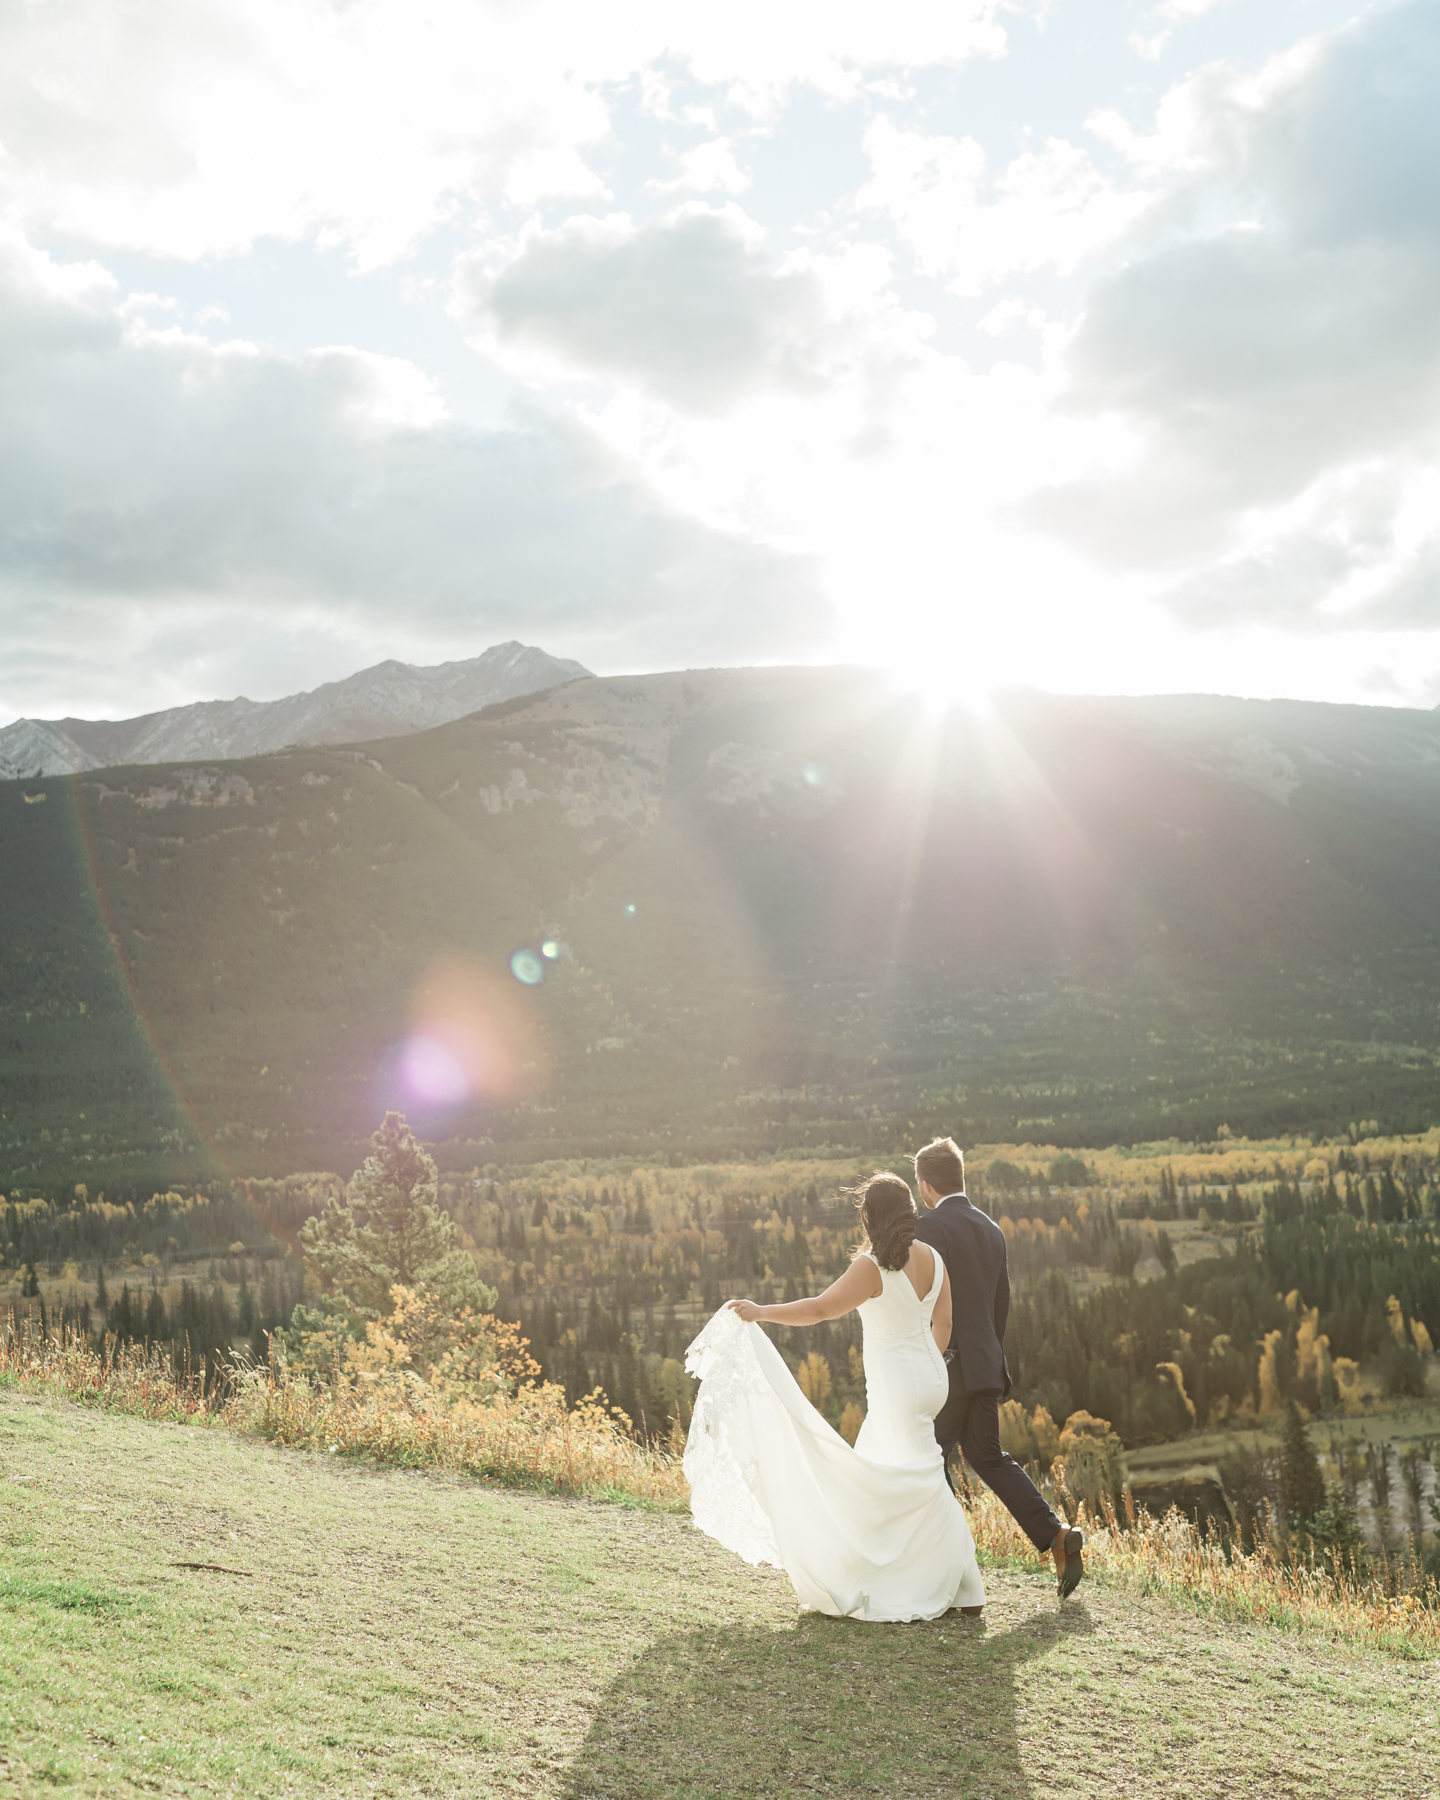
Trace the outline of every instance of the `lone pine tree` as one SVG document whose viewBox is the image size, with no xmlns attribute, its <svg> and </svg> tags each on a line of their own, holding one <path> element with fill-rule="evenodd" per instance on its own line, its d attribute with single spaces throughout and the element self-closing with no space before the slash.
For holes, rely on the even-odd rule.
<svg viewBox="0 0 1440 1800">
<path fill-rule="evenodd" d="M 307 1222 L 299 1234 L 307 1258 L 336 1303 L 358 1319 L 376 1319 L 392 1311 L 391 1288 L 398 1284 L 427 1294 L 456 1310 L 468 1305 L 481 1312 L 495 1305 L 495 1294 L 480 1281 L 470 1255 L 456 1243 L 454 1223 L 439 1205 L 437 1165 L 412 1134 L 403 1115 L 391 1112 L 372 1136 L 373 1152 L 355 1174 L 343 1199 L 331 1198 L 322 1212 Z"/>
</svg>

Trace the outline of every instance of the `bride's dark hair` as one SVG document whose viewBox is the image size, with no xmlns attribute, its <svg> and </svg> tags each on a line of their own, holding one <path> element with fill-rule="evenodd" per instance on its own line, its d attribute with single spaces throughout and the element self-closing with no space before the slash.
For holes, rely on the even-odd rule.
<svg viewBox="0 0 1440 1800">
<path fill-rule="evenodd" d="M 859 1212 L 860 1222 L 866 1234 L 865 1239 L 856 1249 L 855 1255 L 870 1251 L 882 1269 L 897 1271 L 905 1267 L 915 1235 L 917 1211 L 912 1191 L 904 1180 L 890 1173 L 875 1173 L 857 1189 L 849 1190 Z"/>
</svg>

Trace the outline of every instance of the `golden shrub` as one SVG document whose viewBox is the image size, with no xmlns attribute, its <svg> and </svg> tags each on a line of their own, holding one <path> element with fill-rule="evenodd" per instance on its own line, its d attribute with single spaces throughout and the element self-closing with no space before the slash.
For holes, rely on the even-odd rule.
<svg viewBox="0 0 1440 1800">
<path fill-rule="evenodd" d="M 817 1410 L 822 1408 L 832 1389 L 833 1377 L 828 1359 L 816 1352 L 811 1352 L 802 1360 L 797 1373 L 797 1381 L 806 1397 Z"/>
</svg>

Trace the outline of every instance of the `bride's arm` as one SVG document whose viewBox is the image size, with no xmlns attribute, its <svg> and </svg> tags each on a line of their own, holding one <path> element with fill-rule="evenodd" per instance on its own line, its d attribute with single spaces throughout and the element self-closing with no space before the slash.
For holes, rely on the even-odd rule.
<svg viewBox="0 0 1440 1800">
<path fill-rule="evenodd" d="M 789 1302 L 761 1305 L 746 1299 L 731 1300 L 727 1306 L 747 1322 L 759 1320 L 793 1326 L 806 1326 L 844 1316 L 881 1292 L 883 1285 L 878 1267 L 867 1255 L 856 1258 L 843 1275 L 820 1295 Z"/>
</svg>

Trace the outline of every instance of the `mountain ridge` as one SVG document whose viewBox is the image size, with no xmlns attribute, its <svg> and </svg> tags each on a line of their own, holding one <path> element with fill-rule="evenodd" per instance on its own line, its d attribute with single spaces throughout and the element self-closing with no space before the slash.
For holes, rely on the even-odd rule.
<svg viewBox="0 0 1440 1800">
<path fill-rule="evenodd" d="M 590 674 L 580 663 L 513 640 L 493 646 L 475 658 L 427 666 L 408 665 L 391 658 L 342 679 L 272 701 L 204 701 L 121 720 L 17 720 L 0 731 L 0 779 L 32 779 L 117 767 L 196 760 L 235 760 L 296 746 L 345 743 L 388 738 L 439 726 L 495 703 L 519 698 Z"/>
<path fill-rule="evenodd" d="M 863 669 L 768 668 L 582 679 L 390 740 L 0 785 L 0 859 L 26 875 L 0 889 L 0 1182 L 190 1180 L 220 1165 L 243 1176 L 350 1166 L 386 1107 L 406 1109 L 449 1167 L 565 1156 L 736 1156 L 800 1151 L 884 1156 L 917 1132 L 1072 1146 L 1301 1131 L 1319 1137 L 1370 1119 L 1397 1133 L 1435 1124 L 1440 1073 L 1440 718 L 1427 711 L 1271 701 L 1008 696 L 992 714 L 929 721 Z M 421 1104 L 404 1060 L 443 1039 L 474 1074 L 468 1099 Z"/>
</svg>

